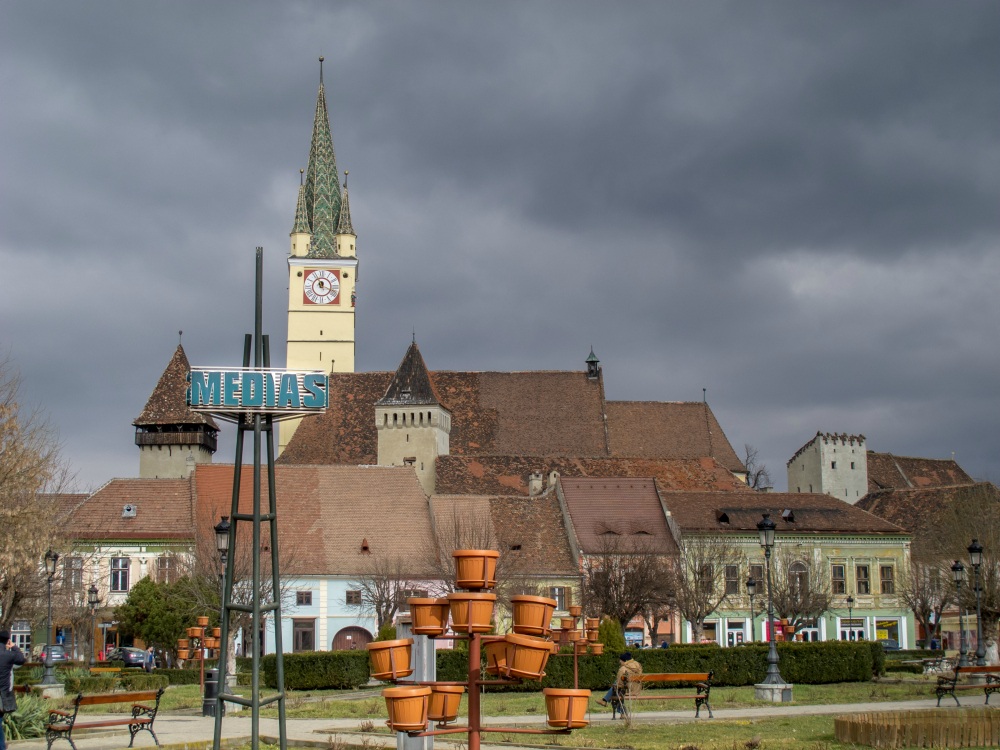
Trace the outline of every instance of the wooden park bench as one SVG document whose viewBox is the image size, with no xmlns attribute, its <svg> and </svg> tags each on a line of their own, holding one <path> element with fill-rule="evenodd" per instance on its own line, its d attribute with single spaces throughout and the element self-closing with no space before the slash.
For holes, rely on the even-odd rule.
<svg viewBox="0 0 1000 750">
<path fill-rule="evenodd" d="M 707 673 L 650 673 L 638 675 L 626 675 L 625 685 L 616 692 L 612 699 L 613 717 L 617 711 L 624 717 L 629 713 L 627 703 L 636 700 L 657 700 L 694 699 L 697 719 L 703 704 L 708 710 L 710 718 L 714 718 L 709 701 L 713 672 Z M 642 695 L 642 687 L 655 683 L 691 683 L 697 691 L 693 694 L 686 690 L 671 694 Z"/>
<path fill-rule="evenodd" d="M 122 668 L 118 667 L 90 667 L 89 671 L 92 676 L 95 676 L 103 674 L 119 674 L 122 672 Z"/>
<path fill-rule="evenodd" d="M 986 697 L 985 703 L 989 703 L 990 695 L 995 692 L 1000 692 L 1000 665 L 984 666 L 971 666 L 956 666 L 951 674 L 939 676 L 935 691 L 938 701 L 937 705 L 940 706 L 941 699 L 946 695 L 950 695 L 956 700 L 956 705 L 960 705 L 956 694 L 956 690 L 976 690 L 983 689 Z M 985 682 L 966 682 L 959 684 L 961 676 L 981 675 L 985 676 Z"/>
<path fill-rule="evenodd" d="M 141 691 L 126 693 L 117 693 L 86 695 L 80 694 L 73 700 L 73 712 L 54 709 L 50 709 L 46 733 L 49 750 L 56 739 L 63 738 L 67 739 L 74 750 L 76 746 L 71 735 L 75 729 L 90 729 L 120 726 L 127 726 L 131 736 L 129 747 L 132 747 L 136 734 L 141 731 L 149 731 L 158 747 L 159 743 L 153 729 L 153 725 L 164 688 L 153 691 Z M 95 721 L 78 721 L 80 706 L 104 705 L 117 703 L 132 703 L 131 715 L 113 719 L 103 719 Z M 151 706 L 143 702 L 153 702 Z"/>
</svg>

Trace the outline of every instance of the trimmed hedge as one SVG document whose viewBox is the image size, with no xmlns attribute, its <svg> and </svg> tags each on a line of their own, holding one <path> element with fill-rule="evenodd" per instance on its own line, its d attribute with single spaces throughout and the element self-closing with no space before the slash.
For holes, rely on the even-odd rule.
<svg viewBox="0 0 1000 750">
<path fill-rule="evenodd" d="M 165 668 L 163 669 L 158 669 L 153 673 L 165 677 L 170 685 L 187 685 L 200 683 L 200 669 L 189 669 Z"/>
<path fill-rule="evenodd" d="M 108 693 L 112 692 L 118 687 L 118 676 L 94 676 L 92 677 L 68 677 L 65 682 L 65 691 L 68 693 Z"/>
<path fill-rule="evenodd" d="M 348 651 L 321 651 L 283 654 L 285 689 L 305 690 L 316 689 L 354 689 L 367 683 L 370 678 L 369 659 L 367 650 L 352 650 Z M 272 688 L 277 688 L 276 659 L 274 654 L 263 656 L 261 663 L 263 683 Z"/>
<path fill-rule="evenodd" d="M 632 656 L 643 665 L 644 673 L 679 672 L 714 672 L 713 685 L 746 686 L 762 682 L 766 674 L 768 644 L 756 643 L 721 649 L 718 645 L 685 644 L 663 649 L 635 650 Z M 816 684 L 865 681 L 872 680 L 876 654 L 869 642 L 828 641 L 804 643 L 777 643 L 781 675 L 792 684 Z M 580 688 L 595 690 L 604 689 L 613 682 L 619 665 L 618 654 L 604 654 L 600 656 L 579 655 L 577 665 Z M 492 691 L 534 691 L 546 687 L 573 687 L 573 655 L 555 654 L 548 659 L 545 678 L 539 683 L 528 681 L 509 686 L 489 686 Z M 465 652 L 439 651 L 437 655 L 437 676 L 439 680 L 458 681 L 466 679 L 467 665 Z M 881 655 L 881 646 L 875 645 Z"/>
<path fill-rule="evenodd" d="M 886 673 L 902 673 L 923 674 L 923 665 L 919 664 L 912 664 L 889 661 L 886 667 Z"/>
<path fill-rule="evenodd" d="M 151 690 L 155 690 L 161 688 L 166 688 L 170 683 L 168 675 L 158 674 L 154 671 L 153 673 L 148 673 L 124 674 L 120 679 L 121 686 L 126 690 L 140 691 Z"/>
<path fill-rule="evenodd" d="M 891 662 L 892 661 L 939 658 L 945 656 L 945 651 L 941 649 L 934 650 L 928 649 L 910 649 L 908 650 L 886 651 L 886 659 Z"/>
</svg>

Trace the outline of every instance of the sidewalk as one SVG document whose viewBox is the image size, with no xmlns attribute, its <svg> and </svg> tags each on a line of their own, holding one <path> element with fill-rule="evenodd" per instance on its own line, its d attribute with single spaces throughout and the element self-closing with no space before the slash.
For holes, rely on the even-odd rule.
<svg viewBox="0 0 1000 750">
<path fill-rule="evenodd" d="M 720 721 L 753 718 L 761 719 L 781 716 L 846 714 L 874 711 L 896 711 L 935 708 L 937 702 L 935 698 L 924 700 L 822 705 L 773 706 L 729 709 L 725 708 L 714 709 L 715 719 L 700 718 L 696 721 Z M 163 750 L 183 750 L 210 747 L 214 732 L 214 719 L 209 717 L 162 713 L 157 718 L 154 726 Z M 289 746 L 330 748 L 329 737 L 340 732 L 357 732 L 363 720 L 353 719 L 287 719 L 286 732 Z M 116 731 L 73 736 L 79 750 L 115 750 L 128 747 L 129 735 L 125 727 Z M 249 740 L 251 727 L 250 715 L 241 714 L 223 719 L 223 738 L 229 740 L 228 746 L 232 747 Z M 661 711 L 635 714 L 634 722 L 639 723 L 687 723 L 695 721 L 692 711 Z M 496 726 L 544 726 L 544 714 L 513 717 L 484 717 L 484 724 Z M 260 738 L 277 745 L 278 719 L 262 718 L 259 724 Z M 45 750 L 45 739 L 8 741 L 11 750 Z M 366 735 L 370 747 L 395 747 L 395 737 Z M 591 724 L 611 724 L 611 711 L 590 713 Z M 139 732 L 134 748 L 154 747 L 154 743 L 148 732 Z M 981 697 L 969 696 L 962 700 L 962 706 L 980 707 L 984 705 Z M 58 739 L 53 745 L 53 750 L 69 749 L 69 743 Z M 529 735 L 524 738 L 524 744 L 540 745 L 544 742 Z M 357 735 L 341 737 L 358 743 Z M 384 719 L 374 719 L 378 727 L 384 727 Z M 512 748 L 511 743 L 491 747 Z M 97 719 L 97 715 L 87 715 L 88 720 Z M 462 739 L 463 735 L 454 735 L 455 739 Z M 484 750 L 490 746 L 483 742 Z"/>
</svg>

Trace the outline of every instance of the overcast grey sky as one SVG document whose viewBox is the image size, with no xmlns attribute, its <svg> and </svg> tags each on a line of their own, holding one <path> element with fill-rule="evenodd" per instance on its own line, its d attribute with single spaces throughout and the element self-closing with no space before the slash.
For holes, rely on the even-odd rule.
<svg viewBox="0 0 1000 750">
<path fill-rule="evenodd" d="M 0 347 L 23 372 L 25 398 L 47 410 L 84 489 L 139 471 L 132 426 L 184 330 L 184 346 L 194 365 L 236 365 L 253 322 L 253 247 L 265 247 L 265 329 L 284 358 L 287 254 L 300 168 L 306 166 L 320 55 L 326 55 L 325 78 L 338 166 L 347 170 L 359 251 L 358 370 L 395 369 L 414 331 L 430 368 L 472 370 L 581 369 L 592 344 L 602 362 L 609 399 L 700 401 L 702 388 L 736 450 L 753 443 L 783 490 L 786 460 L 818 430 L 866 434 L 870 448 L 905 455 L 955 458 L 975 477 L 999 480 L 1000 347 L 1000 5 L 995 2 L 209 2 L 3 2 L 0 15 Z M 216 459 L 233 461 L 231 434 Z"/>
</svg>

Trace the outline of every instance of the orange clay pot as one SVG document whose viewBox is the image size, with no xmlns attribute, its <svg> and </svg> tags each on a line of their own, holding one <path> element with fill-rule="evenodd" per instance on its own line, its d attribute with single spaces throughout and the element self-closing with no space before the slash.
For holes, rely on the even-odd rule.
<svg viewBox="0 0 1000 750">
<path fill-rule="evenodd" d="M 546 704 L 548 726 L 556 728 L 568 728 L 572 729 L 586 727 L 589 723 L 586 716 L 591 691 L 583 689 L 569 689 L 545 688 L 543 692 Z"/>
<path fill-rule="evenodd" d="M 407 600 L 410 607 L 412 622 L 411 630 L 415 634 L 433 637 L 442 635 L 447 630 L 449 614 L 449 603 L 447 598 L 411 598 Z"/>
<path fill-rule="evenodd" d="M 212 637 L 217 638 L 221 638 L 221 627 L 216 627 L 211 629 L 211 633 Z"/>
<path fill-rule="evenodd" d="M 386 723 L 392 730 L 400 732 L 420 731 L 426 728 L 428 717 L 428 704 L 431 693 L 431 688 L 422 686 L 389 687 L 381 691 L 386 703 L 389 718 Z"/>
<path fill-rule="evenodd" d="M 432 692 L 429 699 L 427 716 L 429 720 L 442 724 L 456 720 L 457 718 L 462 695 L 465 691 L 465 687 L 461 686 L 436 685 L 431 688 Z"/>
<path fill-rule="evenodd" d="M 202 638 L 204 634 L 204 629 L 200 627 L 190 627 L 186 629 L 186 631 L 189 638 Z"/>
<path fill-rule="evenodd" d="M 588 629 L 586 632 L 587 640 L 593 642 L 598 640 L 599 636 L 599 629 Z"/>
<path fill-rule="evenodd" d="M 489 593 L 463 592 L 453 592 L 448 595 L 452 625 L 452 630 L 457 633 L 485 633 L 490 631 L 492 627 L 492 618 L 496 595 Z"/>
<path fill-rule="evenodd" d="M 189 649 L 190 645 L 190 639 L 178 639 L 177 644 L 178 649 Z"/>
<path fill-rule="evenodd" d="M 560 628 L 565 631 L 575 630 L 576 626 L 576 622 L 575 618 L 567 617 L 561 617 L 560 620 Z"/>
<path fill-rule="evenodd" d="M 604 650 L 604 644 L 599 642 L 589 644 L 590 653 L 594 655 L 602 655 Z"/>
<path fill-rule="evenodd" d="M 506 648 L 506 671 L 509 676 L 532 680 L 540 680 L 544 675 L 544 668 L 551 653 L 551 643 L 547 640 L 530 636 L 512 634 L 505 636 Z"/>
<path fill-rule="evenodd" d="M 376 679 L 386 681 L 404 678 L 412 674 L 411 658 L 413 638 L 402 639 L 372 642 L 365 646 L 369 653 L 371 668 L 371 676 Z"/>
<path fill-rule="evenodd" d="M 513 628 L 514 633 L 525 635 L 546 636 L 551 630 L 551 620 L 557 604 L 556 600 L 544 597 L 525 595 L 519 595 L 511 597 Z"/>
<path fill-rule="evenodd" d="M 490 589 L 496 587 L 496 568 L 499 552 L 492 550 L 457 550 L 452 554 L 455 561 L 455 585 L 459 588 L 471 590 Z"/>
<path fill-rule="evenodd" d="M 486 666 L 485 670 L 489 675 L 498 676 L 506 675 L 506 661 L 507 645 L 505 640 L 499 640 L 485 642 L 482 647 L 486 662 Z"/>
<path fill-rule="evenodd" d="M 189 649 L 178 649 L 177 652 L 178 659 L 182 660 L 186 660 L 190 657 L 190 653 Z"/>
<path fill-rule="evenodd" d="M 572 605 L 567 607 L 567 610 L 571 617 L 576 618 L 580 617 L 582 614 L 582 606 L 578 605 Z"/>
<path fill-rule="evenodd" d="M 199 627 L 204 628 L 209 625 L 209 617 L 205 616 L 200 616 L 196 618 L 196 625 Z"/>
<path fill-rule="evenodd" d="M 599 618 L 585 618 L 585 626 L 587 630 L 599 629 L 600 622 Z"/>
</svg>

